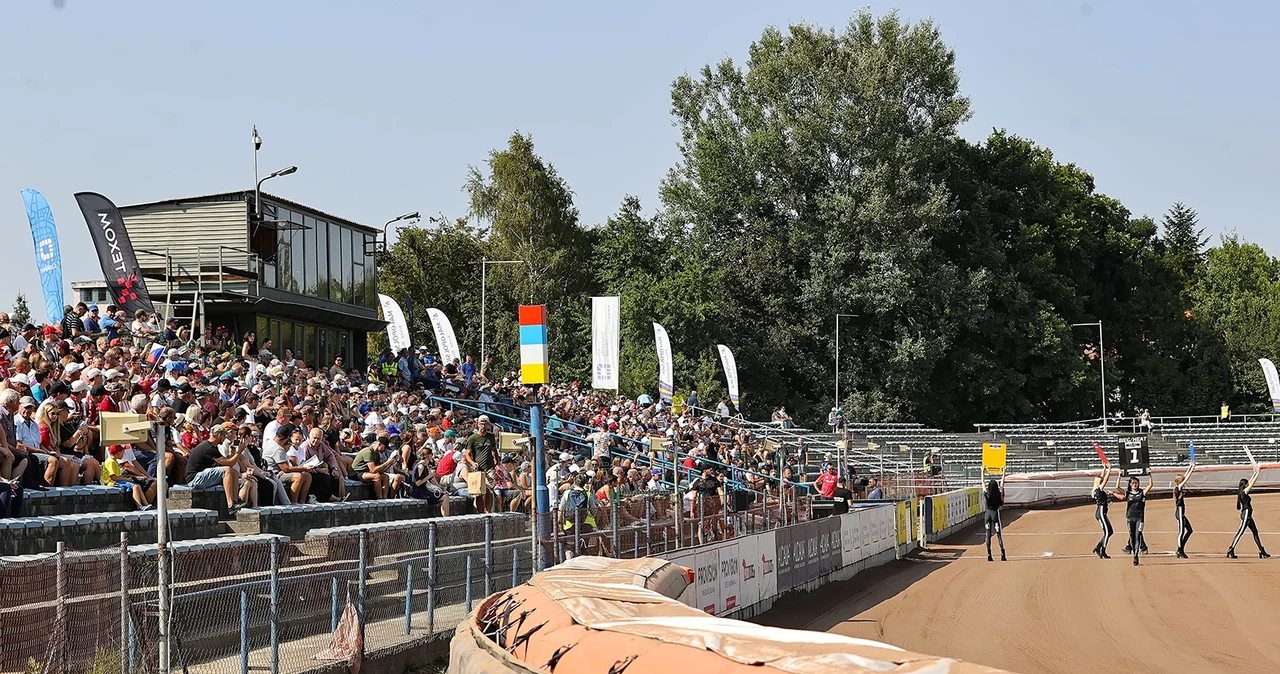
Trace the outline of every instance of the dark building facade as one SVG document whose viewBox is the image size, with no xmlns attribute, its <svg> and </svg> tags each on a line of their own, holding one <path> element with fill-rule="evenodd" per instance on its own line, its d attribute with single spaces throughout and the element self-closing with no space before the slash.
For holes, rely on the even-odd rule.
<svg viewBox="0 0 1280 674">
<path fill-rule="evenodd" d="M 255 213 L 255 192 L 240 191 L 122 206 L 120 211 L 136 252 L 153 302 L 162 314 L 176 316 L 184 322 L 201 319 L 204 326 L 224 325 L 241 335 L 253 329 L 260 343 L 269 336 L 277 355 L 289 348 L 311 366 L 330 365 L 337 354 L 345 354 L 349 367 L 364 367 L 367 360 L 367 333 L 384 329 L 385 323 L 378 318 L 377 267 L 373 250 L 378 230 L 272 195 L 261 193 L 262 214 Z"/>
</svg>

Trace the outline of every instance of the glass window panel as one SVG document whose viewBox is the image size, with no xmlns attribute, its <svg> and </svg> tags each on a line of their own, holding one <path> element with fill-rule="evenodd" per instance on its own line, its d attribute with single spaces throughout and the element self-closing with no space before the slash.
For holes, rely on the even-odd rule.
<svg viewBox="0 0 1280 674">
<path fill-rule="evenodd" d="M 260 314 L 256 319 L 256 325 L 254 329 L 259 343 L 260 343 L 263 337 L 269 335 L 269 318 Z"/>
<path fill-rule="evenodd" d="M 292 282 L 289 290 L 296 293 L 304 292 L 306 279 L 305 274 L 305 251 L 304 244 L 305 238 L 303 230 L 290 230 L 291 246 L 291 276 Z"/>
<path fill-rule="evenodd" d="M 279 344 L 281 329 L 281 321 L 273 318 L 270 322 L 270 332 L 266 334 L 259 333 L 258 338 L 260 347 L 266 338 L 270 339 L 272 343 L 270 349 L 273 354 L 279 354 Z"/>
<path fill-rule="evenodd" d="M 341 257 L 341 273 L 342 301 L 351 303 L 354 299 L 352 263 L 352 230 L 345 228 L 340 229 L 341 240 L 339 248 Z"/>
<path fill-rule="evenodd" d="M 352 288 L 352 303 L 358 306 L 364 306 L 364 266 L 361 264 L 353 264 L 351 269 L 353 281 Z"/>
<path fill-rule="evenodd" d="M 329 283 L 330 279 L 329 268 L 329 256 L 328 233 L 329 223 L 322 221 L 317 221 L 316 238 L 317 243 L 316 252 L 317 277 L 314 285 L 316 289 L 316 296 L 325 299 L 329 299 Z"/>
<path fill-rule="evenodd" d="M 302 288 L 303 294 L 316 295 L 315 287 L 317 280 L 316 260 L 317 232 L 317 222 L 314 217 L 307 216 L 305 224 L 306 228 L 303 233 L 305 249 L 304 258 L 305 278 Z"/>
<path fill-rule="evenodd" d="M 308 325 L 303 328 L 303 333 L 302 358 L 307 365 L 312 366 L 316 365 L 316 327 Z"/>
<path fill-rule="evenodd" d="M 283 355 L 285 348 L 295 349 L 294 338 L 294 323 L 287 321 L 282 323 L 281 329 L 280 342 L 277 346 L 277 353 Z"/>
<path fill-rule="evenodd" d="M 337 302 L 347 302 L 344 290 L 343 279 L 344 273 L 342 233 L 344 229 L 336 224 L 330 223 L 329 230 L 329 244 L 328 248 L 330 265 L 330 299 Z"/>
<path fill-rule="evenodd" d="M 376 258 L 372 255 L 365 255 L 365 283 L 366 291 L 364 297 L 364 307 L 373 308 L 376 304 L 377 270 Z M 371 235 L 365 235 L 365 238 L 369 243 L 365 250 L 371 250 L 372 244 L 374 237 Z"/>
</svg>

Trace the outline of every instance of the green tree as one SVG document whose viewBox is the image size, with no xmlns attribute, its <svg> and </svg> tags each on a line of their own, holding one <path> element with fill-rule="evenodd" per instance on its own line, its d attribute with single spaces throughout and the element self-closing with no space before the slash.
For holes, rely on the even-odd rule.
<svg viewBox="0 0 1280 674">
<path fill-rule="evenodd" d="M 569 187 L 554 168 L 535 153 L 531 137 L 514 132 L 505 149 L 491 151 L 484 170 L 472 166 L 464 188 L 470 199 L 470 217 L 486 225 L 484 250 L 491 259 L 520 260 L 526 264 L 491 267 L 489 278 L 489 352 L 508 356 L 508 367 L 518 368 L 518 304 L 546 304 L 548 312 L 548 335 L 553 377 L 557 380 L 584 378 L 589 372 L 589 307 L 586 300 L 591 290 L 590 255 L 594 237 L 581 227 Z"/>
<path fill-rule="evenodd" d="M 480 267 L 484 246 L 478 231 L 463 219 L 431 229 L 413 226 L 401 228 L 396 242 L 379 259 L 379 291 L 402 302 L 407 295 L 412 301 L 413 313 L 406 316 L 406 322 L 414 339 L 420 344 L 430 344 L 435 352 L 435 335 L 427 314 L 427 308 L 438 308 L 449 317 L 463 355 L 472 354 L 478 361 L 480 344 Z M 380 333 L 377 348 L 384 348 L 386 343 L 385 333 Z"/>
<path fill-rule="evenodd" d="M 793 412 L 817 414 L 831 382 L 835 313 L 863 314 L 841 350 L 851 415 L 862 418 L 902 418 L 926 412 L 930 374 L 951 343 L 948 307 L 960 302 L 967 284 L 934 243 L 934 238 L 957 224 L 942 170 L 959 124 L 969 117 L 968 101 L 959 92 L 953 54 L 931 22 L 905 24 L 894 13 L 878 18 L 863 10 L 840 32 L 799 24 L 783 32 L 769 27 L 751 47 L 745 69 L 728 60 L 676 80 L 672 88 L 673 110 L 680 133 L 681 160 L 666 178 L 661 193 L 670 218 L 687 232 L 689 250 L 721 275 L 713 291 L 721 302 L 720 318 L 709 333 L 735 347 L 744 389 L 756 392 L 761 407 L 746 406 L 749 414 L 762 414 L 769 403 L 786 403 Z"/>
<path fill-rule="evenodd" d="M 25 293 L 19 292 L 15 297 L 13 310 L 10 314 L 10 318 L 13 324 L 19 328 L 31 321 L 31 313 Z"/>
</svg>

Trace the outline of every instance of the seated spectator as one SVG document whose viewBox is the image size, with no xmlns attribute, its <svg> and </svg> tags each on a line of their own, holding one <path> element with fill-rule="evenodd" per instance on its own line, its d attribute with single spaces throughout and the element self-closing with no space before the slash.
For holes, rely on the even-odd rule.
<svg viewBox="0 0 1280 674">
<path fill-rule="evenodd" d="M 398 465 L 400 460 L 399 455 L 393 453 L 387 458 L 383 458 L 389 452 L 388 437 L 378 437 L 376 442 L 361 449 L 354 459 L 349 477 L 350 479 L 369 483 L 373 489 L 375 498 L 384 499 L 393 496 L 402 484 L 402 476 L 394 473 L 394 467 Z"/>
<path fill-rule="evenodd" d="M 256 480 L 242 479 L 236 467 L 247 452 L 247 440 L 242 438 L 233 447 L 229 438 L 234 429 L 229 424 L 219 424 L 209 430 L 209 438 L 200 442 L 192 449 L 186 472 L 186 484 L 195 490 L 222 484 L 229 511 L 237 512 L 247 504 L 251 506 L 256 505 Z"/>
<path fill-rule="evenodd" d="M 286 424 L 275 426 L 275 436 L 264 441 L 262 452 L 265 461 L 277 468 L 279 478 L 288 491 L 292 503 L 298 504 L 317 501 L 310 494 L 312 475 L 310 470 L 295 463 L 289 456 L 285 447 L 293 430 Z"/>
<path fill-rule="evenodd" d="M 102 467 L 101 482 L 106 486 L 120 489 L 131 494 L 139 510 L 145 511 L 152 508 L 151 503 L 155 496 L 154 487 L 154 482 L 145 488 L 139 482 L 135 481 L 136 477 L 128 472 L 126 467 L 133 462 L 125 455 L 126 449 L 123 445 L 110 445 L 109 450 L 109 455 Z"/>
<path fill-rule="evenodd" d="M 332 474 L 330 466 L 319 456 L 319 450 L 305 440 L 303 430 L 286 425 L 285 427 L 289 432 L 289 445 L 288 456 L 294 465 L 307 469 L 311 476 L 310 495 L 320 503 L 333 502 L 339 499 L 335 496 L 336 482 L 345 479 Z"/>
<path fill-rule="evenodd" d="M 431 505 L 440 505 L 441 515 L 445 517 L 449 516 L 450 504 L 449 494 L 440 484 L 431 453 L 427 448 L 423 447 L 418 450 L 418 459 L 410 474 L 410 498 L 425 500 Z"/>
<path fill-rule="evenodd" d="M 43 405 L 37 415 L 40 428 L 42 446 L 50 454 L 56 454 L 74 463 L 77 467 L 73 473 L 69 468 L 59 473 L 59 479 L 55 486 L 72 486 L 76 484 L 86 485 L 98 483 L 102 465 L 86 451 L 90 441 L 90 432 L 72 416 L 74 402 L 53 400 Z"/>
</svg>

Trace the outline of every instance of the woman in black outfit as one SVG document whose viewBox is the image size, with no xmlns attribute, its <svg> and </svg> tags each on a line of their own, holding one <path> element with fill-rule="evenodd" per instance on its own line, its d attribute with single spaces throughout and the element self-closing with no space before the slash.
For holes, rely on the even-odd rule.
<svg viewBox="0 0 1280 674">
<path fill-rule="evenodd" d="M 1114 531 L 1108 516 L 1108 508 L 1111 496 L 1106 490 L 1106 485 L 1109 481 L 1111 466 L 1104 466 L 1101 473 L 1094 481 L 1092 496 L 1096 504 L 1095 519 L 1099 520 L 1102 530 L 1102 537 L 1095 546 L 1093 553 L 1104 559 L 1109 559 L 1106 549 L 1109 539 L 1113 535 Z"/>
<path fill-rule="evenodd" d="M 1195 463 L 1191 461 L 1185 474 L 1174 477 L 1173 490 L 1175 505 L 1175 516 L 1178 526 L 1178 546 L 1174 556 L 1181 558 L 1189 558 L 1185 552 L 1185 546 L 1193 532 L 1192 526 L 1186 516 L 1185 501 L 1185 489 L 1191 475 L 1195 468 Z"/>
<path fill-rule="evenodd" d="M 1240 479 L 1237 495 L 1237 508 L 1240 512 L 1241 525 L 1227 553 L 1228 558 L 1238 558 L 1235 552 L 1235 548 L 1247 527 L 1250 531 L 1259 550 L 1259 558 L 1269 558 L 1270 556 L 1263 547 L 1260 540 L 1259 533 L 1253 518 L 1253 512 L 1250 493 L 1259 475 L 1260 467 L 1255 464 L 1251 479 Z"/>
<path fill-rule="evenodd" d="M 1126 518 L 1129 530 L 1129 544 L 1128 549 L 1132 550 L 1134 566 L 1139 566 L 1139 554 L 1141 547 L 1141 537 L 1145 512 L 1145 501 L 1153 485 L 1153 480 L 1149 475 L 1147 487 L 1142 490 L 1138 477 L 1130 477 L 1126 491 L 1118 491 L 1114 494 L 1117 499 L 1126 500 Z"/>
<path fill-rule="evenodd" d="M 993 561 L 991 549 L 991 541 L 993 530 L 998 539 L 1001 552 L 1001 561 L 1007 561 L 999 513 L 1004 503 L 1002 486 L 997 480 L 993 479 L 988 482 L 985 491 L 985 500 L 986 508 L 984 517 L 985 529 L 985 539 L 988 561 Z"/>
</svg>

